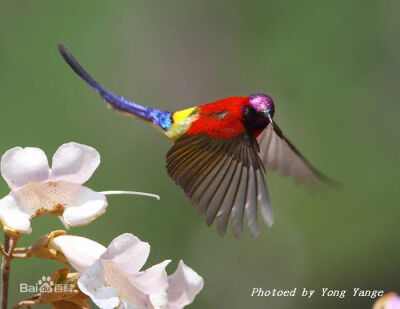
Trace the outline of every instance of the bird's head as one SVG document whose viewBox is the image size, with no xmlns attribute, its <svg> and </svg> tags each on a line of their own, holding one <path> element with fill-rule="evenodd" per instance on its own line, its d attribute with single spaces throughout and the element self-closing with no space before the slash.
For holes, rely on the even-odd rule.
<svg viewBox="0 0 400 309">
<path fill-rule="evenodd" d="M 243 118 L 244 122 L 250 129 L 257 130 L 261 130 L 265 128 L 269 123 L 273 123 L 272 118 L 274 114 L 274 106 L 273 99 L 269 95 L 258 93 L 260 94 L 254 94 L 249 96 L 248 99 L 249 104 L 243 105 Z"/>
<path fill-rule="evenodd" d="M 275 110 L 274 105 L 274 100 L 267 94 L 261 93 L 257 93 L 249 96 L 249 100 L 250 104 L 259 115 L 262 116 L 270 118 L 274 115 Z"/>
<path fill-rule="evenodd" d="M 264 118 L 268 118 L 268 119 L 270 123 L 272 122 L 272 118 L 274 114 L 274 103 L 272 97 L 266 94 L 258 93 L 260 94 L 255 94 L 248 96 L 250 104 L 254 109 L 258 115 Z"/>
</svg>

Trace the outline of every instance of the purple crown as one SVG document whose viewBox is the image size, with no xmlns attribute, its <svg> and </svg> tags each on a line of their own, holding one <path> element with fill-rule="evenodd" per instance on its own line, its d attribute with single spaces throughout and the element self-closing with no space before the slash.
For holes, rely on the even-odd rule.
<svg viewBox="0 0 400 309">
<path fill-rule="evenodd" d="M 249 96 L 249 101 L 253 108 L 258 112 L 260 112 L 268 110 L 273 110 L 274 108 L 274 104 L 273 100 L 271 96 L 264 94 L 260 93 L 258 94 L 254 94 Z"/>
</svg>

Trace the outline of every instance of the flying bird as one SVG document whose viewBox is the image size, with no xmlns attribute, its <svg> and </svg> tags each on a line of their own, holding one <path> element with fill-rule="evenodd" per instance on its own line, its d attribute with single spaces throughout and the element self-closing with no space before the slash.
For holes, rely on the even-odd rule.
<svg viewBox="0 0 400 309">
<path fill-rule="evenodd" d="M 246 217 L 250 233 L 256 237 L 259 233 L 259 212 L 268 226 L 273 225 L 273 214 L 271 203 L 264 176 L 266 170 L 276 170 L 299 181 L 312 185 L 324 183 L 333 184 L 332 180 L 325 176 L 312 166 L 288 139 L 273 119 L 275 108 L 273 99 L 269 95 L 261 93 L 245 96 L 235 96 L 173 112 L 156 109 L 133 102 L 115 94 L 94 80 L 78 62 L 64 45 L 60 44 L 59 51 L 70 67 L 114 109 L 124 114 L 137 117 L 150 122 L 173 143 L 166 156 L 166 167 L 169 175 L 184 191 L 189 199 L 204 217 L 208 227 L 216 220 L 217 229 L 221 236 L 225 234 L 230 219 L 235 236 L 240 237 L 243 232 L 243 222 Z"/>
</svg>

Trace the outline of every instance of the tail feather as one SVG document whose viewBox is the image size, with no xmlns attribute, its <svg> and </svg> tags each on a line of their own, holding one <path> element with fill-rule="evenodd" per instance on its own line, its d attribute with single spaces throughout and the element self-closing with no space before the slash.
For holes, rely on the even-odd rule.
<svg viewBox="0 0 400 309">
<path fill-rule="evenodd" d="M 144 106 L 128 100 L 115 94 L 104 87 L 91 77 L 87 71 L 82 67 L 65 45 L 59 43 L 58 47 L 59 51 L 64 59 L 69 65 L 83 80 L 103 97 L 111 106 L 119 111 L 137 116 L 145 120 L 152 121 L 156 125 L 165 130 L 169 128 L 172 122 L 171 117 L 171 113 L 166 111 L 150 108 L 152 107 Z"/>
</svg>

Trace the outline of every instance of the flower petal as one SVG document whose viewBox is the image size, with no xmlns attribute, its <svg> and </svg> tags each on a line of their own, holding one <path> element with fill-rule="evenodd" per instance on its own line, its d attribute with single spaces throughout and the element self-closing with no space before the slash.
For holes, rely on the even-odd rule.
<svg viewBox="0 0 400 309">
<path fill-rule="evenodd" d="M 120 302 L 118 295 L 118 291 L 112 287 L 106 286 L 104 278 L 103 268 L 99 260 L 91 266 L 84 271 L 78 281 L 78 285 L 80 289 L 84 294 L 88 295 L 91 299 L 99 308 L 106 309 L 112 309 L 118 306 Z"/>
<path fill-rule="evenodd" d="M 133 274 L 138 272 L 142 267 L 146 261 L 149 255 L 150 251 L 150 246 L 147 242 L 143 242 L 138 238 L 132 234 L 124 233 L 113 240 L 108 247 L 107 251 L 101 256 L 101 259 L 108 260 L 113 262 L 126 272 Z"/>
<path fill-rule="evenodd" d="M 149 309 L 148 304 L 146 303 L 131 303 L 128 301 L 124 299 L 120 299 L 120 304 L 117 309 Z"/>
<path fill-rule="evenodd" d="M 21 211 L 33 217 L 38 216 L 44 213 L 48 213 L 59 216 L 62 216 L 65 223 L 70 226 L 78 226 L 87 224 L 105 212 L 107 205 L 107 201 L 105 196 L 81 185 L 63 181 L 55 182 L 50 181 L 38 183 L 30 183 L 13 193 L 13 195 L 17 202 L 17 204 Z"/>
<path fill-rule="evenodd" d="M 83 184 L 89 179 L 100 163 L 100 156 L 96 149 L 88 146 L 72 142 L 60 146 L 53 157 L 51 175 L 52 180 L 63 180 L 79 184 Z"/>
<path fill-rule="evenodd" d="M 25 213 L 21 211 L 17 202 L 12 193 L 11 193 L 0 200 L 0 221 L 3 226 L 9 229 L 14 230 L 17 232 L 26 234 L 31 232 L 30 215 Z"/>
<path fill-rule="evenodd" d="M 7 151 L 1 158 L 1 174 L 11 189 L 16 190 L 21 187 L 30 182 L 41 182 L 47 180 L 49 176 L 49 169 L 47 157 L 41 149 L 30 147 L 22 148 L 18 146 Z"/>
<path fill-rule="evenodd" d="M 72 205 L 66 208 L 62 216 L 65 223 L 71 226 L 79 226 L 89 224 L 90 222 L 104 213 L 107 207 L 107 202 L 106 197 L 102 194 L 94 191 L 86 187 L 81 187 L 79 194 L 74 198 L 76 198 L 72 203 Z"/>
<path fill-rule="evenodd" d="M 400 297 L 398 296 L 394 297 L 393 297 L 386 302 L 385 309 L 400 309 Z"/>
<path fill-rule="evenodd" d="M 135 287 L 130 280 L 130 274 L 126 272 L 121 268 L 116 263 L 111 260 L 100 259 L 103 268 L 104 280 L 107 286 L 111 286 L 118 291 L 119 295 L 126 303 L 135 308 L 148 308 L 147 305 L 149 300 L 147 294 L 143 293 Z"/>
<path fill-rule="evenodd" d="M 168 293 L 169 305 L 169 309 L 180 309 L 193 302 L 194 299 L 198 293 L 202 290 L 204 283 L 203 278 L 197 274 L 194 270 L 184 264 L 185 263 L 181 260 L 176 270 L 172 275 L 168 277 L 169 285 Z"/>
<path fill-rule="evenodd" d="M 144 293 L 149 295 L 152 294 L 158 294 L 166 291 L 168 287 L 168 279 L 167 274 L 165 268 L 171 261 L 170 260 L 166 260 L 149 268 L 144 271 L 137 274 L 129 278 L 132 283 L 134 284 L 137 289 Z"/>
<path fill-rule="evenodd" d="M 96 242 L 86 238 L 78 236 L 66 235 L 62 235 L 54 238 L 52 240 L 48 245 L 48 247 L 57 251 L 61 252 L 65 256 L 68 261 L 77 271 L 81 273 L 96 262 L 102 254 L 106 251 L 106 247 Z"/>
<path fill-rule="evenodd" d="M 164 293 L 161 293 L 149 295 L 149 299 L 152 306 L 152 309 L 167 309 L 169 308 L 168 301 L 168 295 L 166 292 L 162 292 Z"/>
</svg>

